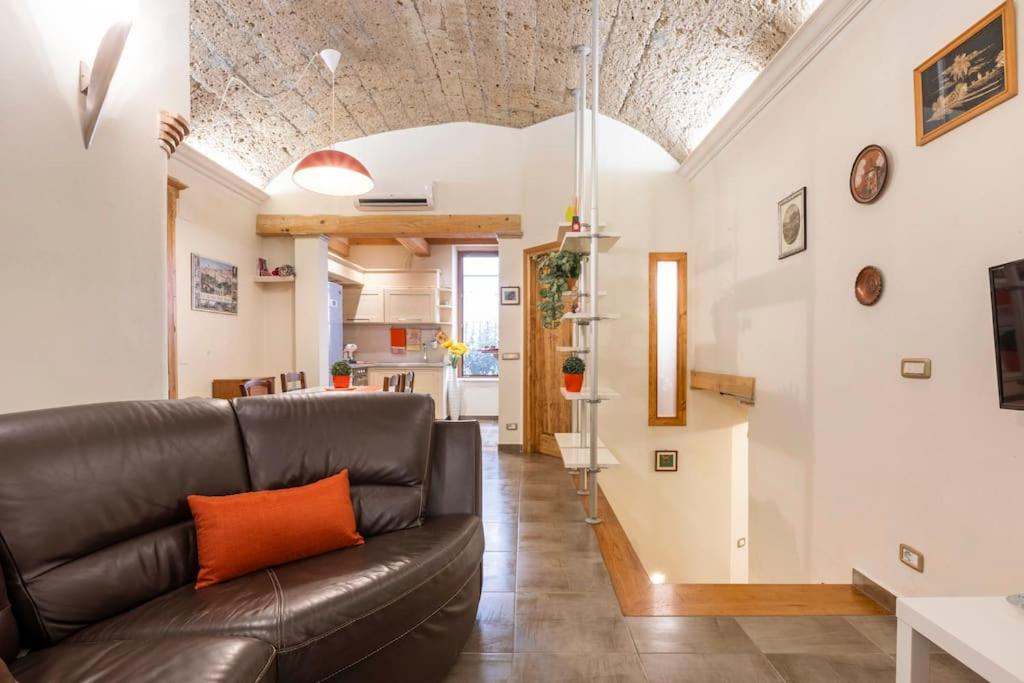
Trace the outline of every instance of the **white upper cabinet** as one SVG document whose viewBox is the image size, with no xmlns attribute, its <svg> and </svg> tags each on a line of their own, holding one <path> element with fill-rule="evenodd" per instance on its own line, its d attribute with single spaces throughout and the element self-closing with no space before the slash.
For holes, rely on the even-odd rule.
<svg viewBox="0 0 1024 683">
<path fill-rule="evenodd" d="M 354 288 L 354 296 L 346 297 L 344 313 L 346 322 L 386 322 L 385 311 L 385 291 L 380 289 L 363 287 L 359 289 Z"/>
<path fill-rule="evenodd" d="M 437 321 L 437 290 L 424 288 L 385 289 L 385 313 L 387 321 L 393 323 L 428 323 Z"/>
</svg>

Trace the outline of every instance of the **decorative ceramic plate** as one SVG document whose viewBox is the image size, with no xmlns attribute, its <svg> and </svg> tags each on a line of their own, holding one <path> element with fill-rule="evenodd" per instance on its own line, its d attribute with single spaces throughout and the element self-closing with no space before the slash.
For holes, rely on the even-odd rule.
<svg viewBox="0 0 1024 683">
<path fill-rule="evenodd" d="M 858 273 L 855 284 L 855 295 L 859 303 L 866 306 L 871 306 L 877 303 L 883 292 L 883 279 L 881 271 L 877 268 L 873 266 L 866 266 Z"/>
<path fill-rule="evenodd" d="M 888 174 L 889 166 L 887 155 L 883 148 L 877 145 L 869 145 L 859 153 L 852 167 L 850 177 L 850 190 L 853 197 L 858 203 L 867 204 L 874 202 L 881 194 L 885 186 Z"/>
</svg>

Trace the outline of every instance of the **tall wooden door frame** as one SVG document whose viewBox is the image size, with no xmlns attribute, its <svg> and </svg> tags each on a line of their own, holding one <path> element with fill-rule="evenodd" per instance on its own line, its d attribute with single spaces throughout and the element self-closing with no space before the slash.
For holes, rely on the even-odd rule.
<svg viewBox="0 0 1024 683">
<path fill-rule="evenodd" d="M 177 323 L 176 306 L 176 229 L 177 207 L 180 192 L 187 189 L 187 185 L 168 175 L 167 185 L 166 259 L 167 317 L 167 359 L 168 399 L 178 399 Z"/>
<path fill-rule="evenodd" d="M 539 422 L 533 410 L 530 392 L 538 385 L 532 381 L 533 341 L 541 332 L 534 321 L 534 314 L 538 292 L 532 276 L 531 267 L 532 256 L 559 249 L 560 243 L 555 241 L 524 249 L 523 256 L 524 320 L 523 349 L 522 353 L 523 359 L 523 448 L 525 453 L 538 453 L 540 443 Z M 567 431 L 570 425 L 566 425 Z"/>
</svg>

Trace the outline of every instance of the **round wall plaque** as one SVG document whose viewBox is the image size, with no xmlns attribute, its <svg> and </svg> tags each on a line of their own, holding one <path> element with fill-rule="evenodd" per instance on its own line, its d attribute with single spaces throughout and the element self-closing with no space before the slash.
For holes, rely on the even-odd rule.
<svg viewBox="0 0 1024 683">
<path fill-rule="evenodd" d="M 853 197 L 858 203 L 867 204 L 874 202 L 881 194 L 887 181 L 889 166 L 887 155 L 883 148 L 877 145 L 869 145 L 858 154 L 851 170 L 850 179 L 850 190 Z"/>
<path fill-rule="evenodd" d="M 883 291 L 883 279 L 881 271 L 877 268 L 873 266 L 865 266 L 858 274 L 855 283 L 855 295 L 858 302 L 866 306 L 873 306 L 880 298 Z"/>
</svg>

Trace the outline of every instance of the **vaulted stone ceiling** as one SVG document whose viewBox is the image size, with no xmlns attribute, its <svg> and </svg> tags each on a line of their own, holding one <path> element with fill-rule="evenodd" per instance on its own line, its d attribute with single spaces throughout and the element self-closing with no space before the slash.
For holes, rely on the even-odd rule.
<svg viewBox="0 0 1024 683">
<path fill-rule="evenodd" d="M 590 0 L 192 0 L 191 48 L 193 145 L 260 185 L 307 152 L 332 143 L 330 75 L 319 60 L 309 61 L 320 50 L 330 46 L 343 52 L 336 83 L 335 137 L 338 141 L 398 129 L 456 121 L 525 127 L 572 110 L 569 90 L 578 78 L 572 47 L 589 41 Z M 603 59 L 601 112 L 646 133 L 681 162 L 730 92 L 762 69 L 820 0 L 604 0 L 602 6 Z"/>
</svg>

